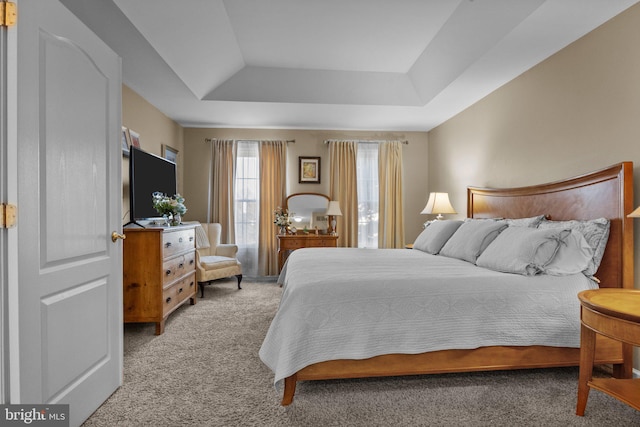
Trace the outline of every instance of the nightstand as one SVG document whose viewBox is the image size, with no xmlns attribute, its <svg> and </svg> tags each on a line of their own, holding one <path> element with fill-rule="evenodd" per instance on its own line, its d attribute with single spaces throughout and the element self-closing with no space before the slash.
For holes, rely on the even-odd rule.
<svg viewBox="0 0 640 427">
<path fill-rule="evenodd" d="M 631 379 L 631 372 L 623 372 L 624 378 L 592 378 L 596 338 L 596 334 L 600 334 L 623 343 L 623 355 L 632 355 L 630 346 L 640 346 L 640 291 L 628 289 L 598 289 L 583 291 L 578 294 L 581 306 L 581 332 L 580 367 L 576 415 L 584 415 L 590 388 L 596 389 L 612 396 L 640 411 L 640 379 Z"/>
</svg>

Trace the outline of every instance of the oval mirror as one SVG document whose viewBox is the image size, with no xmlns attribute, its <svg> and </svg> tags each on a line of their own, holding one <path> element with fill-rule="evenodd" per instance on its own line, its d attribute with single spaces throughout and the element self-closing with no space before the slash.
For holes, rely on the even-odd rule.
<svg viewBox="0 0 640 427">
<path fill-rule="evenodd" d="M 318 193 L 295 193 L 288 196 L 286 200 L 285 207 L 289 213 L 294 214 L 291 226 L 296 228 L 299 231 L 304 230 L 305 226 L 309 230 L 313 230 L 317 227 L 319 231 L 326 232 L 328 225 L 328 221 L 325 213 L 329 203 L 329 197 Z"/>
</svg>

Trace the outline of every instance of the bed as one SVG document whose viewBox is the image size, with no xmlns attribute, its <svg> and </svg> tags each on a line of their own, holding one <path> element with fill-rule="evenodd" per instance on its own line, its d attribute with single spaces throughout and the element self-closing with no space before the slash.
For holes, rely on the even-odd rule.
<svg viewBox="0 0 640 427">
<path fill-rule="evenodd" d="M 282 300 L 260 350 L 260 358 L 274 371 L 276 384 L 284 383 L 282 406 L 292 403 L 297 381 L 495 370 L 579 366 L 579 305 L 576 292 L 593 287 L 633 288 L 633 223 L 626 215 L 633 210 L 632 162 L 624 162 L 608 168 L 565 180 L 542 185 L 509 189 L 468 188 L 467 217 L 473 220 L 502 218 L 519 219 L 542 216 L 552 221 L 608 219 L 609 232 L 604 252 L 594 277 L 579 273 L 561 277 L 508 274 L 478 267 L 467 261 L 405 249 L 380 249 L 316 248 L 297 251 L 291 255 L 281 277 L 284 284 Z M 631 377 L 632 348 L 598 335 L 595 363 L 612 365 L 615 377 Z M 428 278 L 422 270 L 423 263 L 433 266 Z M 500 322 L 500 332 L 491 337 L 495 322 Z M 438 314 L 425 320 L 422 316 L 426 312 Z M 458 294 L 464 299 L 452 300 L 452 294 Z M 536 324 L 536 332 L 528 329 L 530 324 Z M 535 311 L 544 314 L 536 318 Z"/>
</svg>

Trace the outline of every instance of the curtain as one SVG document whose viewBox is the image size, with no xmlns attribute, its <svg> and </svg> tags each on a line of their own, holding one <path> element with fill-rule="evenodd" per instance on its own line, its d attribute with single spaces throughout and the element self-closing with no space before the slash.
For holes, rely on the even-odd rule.
<svg viewBox="0 0 640 427">
<path fill-rule="evenodd" d="M 378 170 L 379 192 L 378 248 L 403 248 L 404 246 L 403 181 L 402 143 L 398 141 L 381 142 L 378 147 Z"/>
<path fill-rule="evenodd" d="M 356 172 L 357 168 L 357 143 L 354 141 L 329 141 L 330 177 L 330 195 L 331 200 L 339 201 L 343 216 L 337 217 L 338 246 L 345 247 L 358 247 L 358 205 Z"/>
<path fill-rule="evenodd" d="M 278 206 L 282 206 L 286 198 L 286 141 L 260 141 L 260 200 L 258 258 L 259 262 L 258 269 L 258 275 L 269 276 L 278 274 L 276 227 L 273 223 L 273 212 Z"/>
<path fill-rule="evenodd" d="M 221 243 L 235 243 L 234 206 L 235 157 L 234 149 L 235 145 L 233 140 L 215 140 L 211 142 L 212 146 L 212 155 L 210 175 L 210 196 L 207 222 L 220 223 L 222 227 Z"/>
</svg>

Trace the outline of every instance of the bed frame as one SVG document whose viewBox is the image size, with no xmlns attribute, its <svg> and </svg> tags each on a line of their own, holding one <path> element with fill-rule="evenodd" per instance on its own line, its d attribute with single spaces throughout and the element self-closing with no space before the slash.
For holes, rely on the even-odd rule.
<svg viewBox="0 0 640 427">
<path fill-rule="evenodd" d="M 496 189 L 469 187 L 467 191 L 468 201 L 467 216 L 473 218 L 521 218 L 544 214 L 553 220 L 609 218 L 611 222 L 610 234 L 603 260 L 596 275 L 600 281 L 600 287 L 634 288 L 633 221 L 625 216 L 633 210 L 633 162 L 624 162 L 608 168 L 565 180 L 542 185 L 508 189 Z M 282 406 L 292 404 L 297 381 L 445 373 L 573 366 L 579 366 L 579 349 L 538 346 L 521 347 L 493 346 L 467 350 L 446 350 L 416 354 L 388 354 L 361 360 L 344 359 L 321 362 L 310 365 L 285 379 Z M 596 346 L 596 364 L 612 364 L 614 377 L 630 378 L 632 371 L 632 348 L 599 335 Z"/>
</svg>

